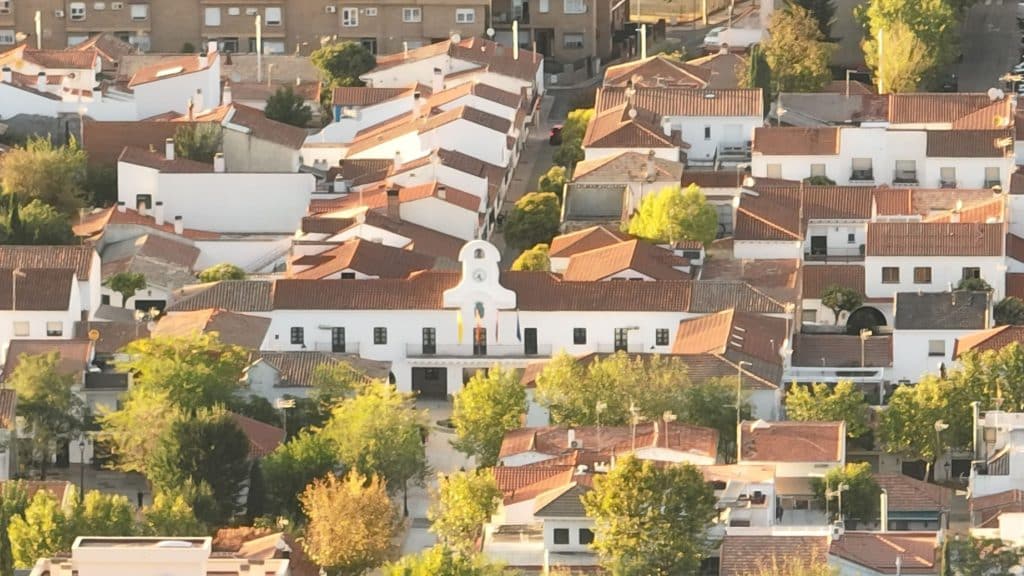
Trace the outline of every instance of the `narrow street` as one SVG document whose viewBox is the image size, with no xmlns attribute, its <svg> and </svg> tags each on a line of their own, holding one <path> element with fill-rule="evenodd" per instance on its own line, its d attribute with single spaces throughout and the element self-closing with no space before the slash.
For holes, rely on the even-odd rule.
<svg viewBox="0 0 1024 576">
<path fill-rule="evenodd" d="M 1003 87 L 999 77 L 1010 71 L 1019 60 L 1020 49 L 1018 28 L 1016 18 L 1016 3 L 1011 0 L 981 0 L 970 8 L 961 31 L 961 47 L 963 54 L 963 60 L 959 67 L 959 92 L 984 92 L 993 87 Z"/>
</svg>

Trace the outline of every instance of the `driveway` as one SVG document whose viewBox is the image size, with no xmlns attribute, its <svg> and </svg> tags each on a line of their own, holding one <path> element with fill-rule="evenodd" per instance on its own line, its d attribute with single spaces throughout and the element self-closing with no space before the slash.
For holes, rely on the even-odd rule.
<svg viewBox="0 0 1024 576">
<path fill-rule="evenodd" d="M 959 67 L 959 92 L 983 92 L 993 87 L 1003 87 L 999 77 L 1006 73 L 1018 62 L 1020 53 L 1020 34 L 1018 30 L 1016 18 L 1016 3 L 1012 0 L 981 0 L 970 8 L 962 29 L 961 42 L 963 61 Z"/>
</svg>

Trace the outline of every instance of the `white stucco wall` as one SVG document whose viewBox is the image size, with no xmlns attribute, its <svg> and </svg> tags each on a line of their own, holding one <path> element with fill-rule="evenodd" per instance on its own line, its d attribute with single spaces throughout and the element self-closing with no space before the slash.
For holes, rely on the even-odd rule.
<svg viewBox="0 0 1024 576">
<path fill-rule="evenodd" d="M 898 292 L 933 292 L 948 291 L 950 284 L 955 288 L 962 278 L 964 267 L 980 267 L 982 278 L 994 288 L 993 301 L 998 302 L 1005 293 L 1005 274 L 1002 257 L 886 257 L 870 256 L 865 258 L 865 285 L 866 295 L 870 298 L 892 297 Z M 914 284 L 914 267 L 931 267 L 932 282 L 928 284 Z M 899 283 L 882 283 L 882 269 L 886 267 L 896 267 L 900 268 Z"/>
<path fill-rule="evenodd" d="M 734 241 L 733 256 L 737 259 L 802 259 L 803 255 L 802 244 L 798 241 L 787 242 L 783 241 L 744 241 Z"/>
<path fill-rule="evenodd" d="M 952 355 L 954 351 L 956 339 L 974 332 L 973 330 L 906 330 L 896 328 L 893 334 L 893 355 L 892 380 L 908 379 L 912 382 L 919 380 L 924 374 L 939 374 L 939 364 L 944 363 L 947 369 L 952 368 Z M 929 355 L 929 343 L 933 340 L 940 340 L 944 342 L 944 355 Z"/>
<path fill-rule="evenodd" d="M 144 118 L 172 111 L 180 113 L 187 112 L 189 99 L 193 100 L 195 113 L 220 106 L 221 99 L 220 78 L 221 72 L 220 53 L 213 53 L 209 67 L 196 72 L 169 77 L 135 86 L 134 91 L 139 117 Z"/>
<path fill-rule="evenodd" d="M 434 197 L 430 197 L 410 202 L 405 202 L 400 205 L 400 214 L 402 219 L 427 228 L 442 231 L 446 234 L 465 240 L 471 240 L 477 238 L 478 218 L 478 212 L 466 210 L 456 205 Z"/>
</svg>

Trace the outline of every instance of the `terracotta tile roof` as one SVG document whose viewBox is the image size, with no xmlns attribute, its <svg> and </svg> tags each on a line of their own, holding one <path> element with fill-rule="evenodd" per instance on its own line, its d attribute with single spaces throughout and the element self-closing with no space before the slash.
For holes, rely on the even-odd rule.
<svg viewBox="0 0 1024 576">
<path fill-rule="evenodd" d="M 558 472 L 541 478 L 535 482 L 521 487 L 507 494 L 503 494 L 503 502 L 506 506 L 535 499 L 546 492 L 563 487 L 570 483 L 576 471 L 571 468 L 564 468 Z"/>
<path fill-rule="evenodd" d="M 130 88 L 155 81 L 197 72 L 207 69 L 220 55 L 216 53 L 210 53 L 205 66 L 201 63 L 199 55 L 188 55 L 163 58 L 156 63 L 141 67 L 135 72 L 128 84 Z"/>
<path fill-rule="evenodd" d="M 17 394 L 15 390 L 7 388 L 0 389 L 0 428 L 7 430 L 11 430 L 15 422 L 16 414 Z"/>
<path fill-rule="evenodd" d="M 4 381 L 8 380 L 17 369 L 22 355 L 39 355 L 57 352 L 59 356 L 57 370 L 62 374 L 70 374 L 80 378 L 89 367 L 93 357 L 93 343 L 88 340 L 44 340 L 12 339 L 9 344 L 7 355 L 0 378 Z"/>
<path fill-rule="evenodd" d="M 760 420 L 754 422 L 746 421 L 742 423 L 740 433 L 741 461 L 772 462 L 837 462 L 842 459 L 845 443 L 845 426 L 843 422 L 801 422 L 789 421 L 767 422 Z"/>
<path fill-rule="evenodd" d="M 832 285 L 839 285 L 854 289 L 861 295 L 865 294 L 865 271 L 863 266 L 859 265 L 807 265 L 802 267 L 802 297 L 806 299 L 818 299 L 826 288 Z"/>
<path fill-rule="evenodd" d="M 968 498 L 968 502 L 972 516 L 973 527 L 980 528 L 994 528 L 999 527 L 999 516 L 1003 513 L 1017 513 L 1024 512 L 1024 490 L 1012 489 L 979 497 Z"/>
<path fill-rule="evenodd" d="M 989 189 L 975 190 L 959 189 L 876 188 L 873 193 L 877 214 L 881 216 L 910 215 L 918 215 L 929 221 L 935 221 L 949 217 L 951 212 L 961 205 L 961 221 L 968 219 L 984 222 L 988 216 L 998 216 L 998 220 L 1003 220 L 1001 210 L 997 213 L 993 203 L 998 201 L 997 207 L 1002 205 L 1002 195 L 995 194 Z"/>
<path fill-rule="evenodd" d="M 84 52 L 95 50 L 99 56 L 116 67 L 121 58 L 125 56 L 140 53 L 138 49 L 130 44 L 119 39 L 112 34 L 104 32 L 94 35 L 85 41 L 67 49 L 67 50 Z"/>
<path fill-rule="evenodd" d="M 136 257 L 142 257 L 156 259 L 177 266 L 186 270 L 192 270 L 201 251 L 184 238 L 169 238 L 156 234 L 145 234 L 136 238 L 106 245 L 103 266 L 123 260 L 130 260 Z"/>
<path fill-rule="evenodd" d="M 747 68 L 748 60 L 743 56 L 730 51 L 720 51 L 720 52 L 687 61 L 687 64 L 710 70 L 711 74 L 708 86 L 713 89 L 740 88 L 737 72 L 739 67 Z"/>
<path fill-rule="evenodd" d="M 616 244 L 625 241 L 629 236 L 617 230 L 604 226 L 596 226 L 573 232 L 559 235 L 553 238 L 549 248 L 549 257 L 569 257 L 579 253 Z"/>
<path fill-rule="evenodd" d="M 339 176 L 350 183 L 350 186 L 359 186 L 374 183 L 386 177 L 393 166 L 393 160 L 385 159 L 341 159 L 338 166 L 331 167 L 328 171 L 326 177 L 327 183 L 333 183 Z"/>
<path fill-rule="evenodd" d="M 786 330 L 788 322 L 784 319 L 727 309 L 720 312 L 680 322 L 672 350 L 673 354 L 714 354 L 723 355 L 733 361 L 746 360 L 753 358 L 780 366 L 782 362 L 780 352 L 787 337 Z"/>
<path fill-rule="evenodd" d="M 164 173 L 212 173 L 214 165 L 178 157 L 168 160 L 164 154 L 133 147 L 125 147 L 117 161 L 154 169 Z"/>
<path fill-rule="evenodd" d="M 466 106 L 459 106 L 454 108 L 412 121 L 403 119 L 380 128 L 374 127 L 358 132 L 354 141 L 348 146 L 346 154 L 350 157 L 360 152 L 373 148 L 410 132 L 425 133 L 433 131 L 442 126 L 458 120 L 464 120 L 484 127 L 501 134 L 508 134 L 511 127 L 511 122 L 501 117 Z"/>
<path fill-rule="evenodd" d="M 336 274 L 345 269 L 353 269 L 365 274 L 385 278 L 404 278 L 416 271 L 432 269 L 436 260 L 433 257 L 356 238 L 316 255 L 318 262 L 310 268 L 291 274 L 292 279 L 320 279 Z"/>
<path fill-rule="evenodd" d="M 785 311 L 784 304 L 768 296 L 758 289 L 743 281 L 711 280 L 701 280 L 692 282 L 692 291 L 689 308 L 690 313 L 711 313 L 733 308 L 739 311 L 768 314 L 779 314 Z"/>
<path fill-rule="evenodd" d="M 404 88 L 376 88 L 363 86 L 353 87 L 334 87 L 332 91 L 332 103 L 336 106 L 352 106 L 359 107 L 376 105 L 403 96 L 411 96 L 416 90 L 416 85 Z"/>
<path fill-rule="evenodd" d="M 282 87 L 287 86 L 291 87 L 294 93 L 309 101 L 318 101 L 322 83 L 318 81 L 304 81 L 296 85 L 294 82 L 276 83 L 271 84 L 251 82 L 237 82 L 225 83 L 225 87 L 230 87 L 233 100 L 238 101 L 265 101 Z"/>
<path fill-rule="evenodd" d="M 840 150 L 840 127 L 805 128 L 801 127 L 763 127 L 755 128 L 752 152 L 768 155 L 829 156 L 839 155 Z"/>
<path fill-rule="evenodd" d="M 458 254 L 465 242 L 461 239 L 447 234 L 405 221 L 394 220 L 382 212 L 368 211 L 365 215 L 365 224 L 370 226 L 388 231 L 410 239 L 410 244 L 403 248 L 442 259 L 446 259 L 453 262 L 458 261 Z"/>
<path fill-rule="evenodd" d="M 958 120 L 990 105 L 992 101 L 986 94 L 976 93 L 903 93 L 901 94 L 889 94 L 889 108 L 888 119 L 891 124 L 952 124 Z"/>
<path fill-rule="evenodd" d="M 650 111 L 662 116 L 694 116 L 698 117 L 721 116 L 763 117 L 763 104 L 760 89 L 726 89 L 714 90 L 692 89 L 674 89 L 644 88 L 635 88 L 633 103 L 637 108 Z M 623 104 L 627 101 L 626 88 L 605 87 L 598 90 L 595 107 L 598 113 Z"/>
<path fill-rule="evenodd" d="M 531 465 L 529 466 L 498 466 L 491 469 L 499 489 L 502 493 L 504 504 L 514 503 L 517 499 L 521 501 L 524 494 L 537 493 L 537 489 L 530 490 L 531 486 L 548 480 L 556 476 L 564 477 L 566 472 L 573 472 L 573 465 Z"/>
<path fill-rule="evenodd" d="M 404 279 L 370 279 L 357 281 L 343 280 L 314 280 L 284 279 L 276 281 L 273 292 L 273 309 L 338 310 L 396 310 L 443 309 L 442 298 L 443 292 L 457 283 L 459 275 L 440 272 L 417 272 Z"/>
<path fill-rule="evenodd" d="M 1002 158 L 1009 150 L 1012 154 L 1013 137 L 1012 130 L 1005 129 L 1001 130 L 927 130 L 926 156 L 944 158 Z M 1001 147 L 1000 142 L 1005 139 L 1006 145 Z"/>
<path fill-rule="evenodd" d="M 90 238 L 102 233 L 108 226 L 122 225 L 127 226 L 139 226 L 174 234 L 173 222 L 166 222 L 162 225 L 157 225 L 154 217 L 140 214 L 135 210 L 126 208 L 123 212 L 113 207 L 97 210 L 87 215 L 72 227 L 77 236 Z M 203 231 L 187 228 L 183 228 L 183 237 L 195 240 L 210 239 L 216 239 L 222 236 L 218 233 Z"/>
<path fill-rule="evenodd" d="M 678 62 L 661 54 L 657 54 L 646 59 L 633 61 L 606 68 L 603 82 L 605 86 L 626 86 L 629 82 L 638 87 L 676 87 L 705 88 L 712 76 L 711 69 L 688 63 Z"/>
<path fill-rule="evenodd" d="M 796 334 L 794 340 L 792 362 L 793 366 L 820 367 L 859 367 L 861 359 L 861 340 L 859 335 L 833 334 Z M 891 367 L 893 362 L 892 335 L 875 335 L 864 341 L 864 365 L 871 367 Z"/>
<path fill-rule="evenodd" d="M 789 567 L 793 563 L 800 563 L 808 566 L 825 562 L 828 554 L 828 536 L 750 535 L 726 534 L 722 542 L 719 576 L 754 576 L 764 571 L 780 570 Z"/>
<path fill-rule="evenodd" d="M 888 506 L 890 511 L 948 511 L 950 507 L 951 495 L 951 490 L 945 487 L 922 481 L 903 474 L 895 473 L 885 474 L 877 473 L 872 476 L 880 487 L 888 492 Z"/>
<path fill-rule="evenodd" d="M 612 182 L 665 181 L 680 182 L 685 166 L 680 162 L 674 162 L 657 157 L 653 158 L 653 166 L 654 172 L 652 177 L 648 177 L 648 166 L 651 153 L 642 153 L 630 150 L 626 150 L 591 160 L 584 160 L 576 164 L 572 173 L 573 182 L 608 183 Z"/>
<path fill-rule="evenodd" d="M 736 359 L 732 360 L 721 354 L 688 354 L 684 355 L 675 355 L 687 366 L 689 379 L 693 382 L 702 383 L 713 379 L 734 378 L 742 369 L 743 379 L 743 388 L 747 390 L 775 390 L 779 388 L 783 372 L 781 365 L 763 361 L 753 358 L 750 364 L 739 365 L 737 361 L 741 360 L 746 361 L 742 355 L 734 354 Z"/>
<path fill-rule="evenodd" d="M 17 278 L 16 303 L 12 309 L 13 292 L 16 269 L 4 267 L 0 269 L 0 310 L 41 311 L 60 311 L 69 309 L 72 290 L 78 290 L 73 282 L 75 271 L 69 268 L 64 269 L 44 268 L 18 268 L 17 273 L 23 275 Z"/>
<path fill-rule="evenodd" d="M 115 166 L 120 155 L 126 147 L 163 152 L 167 137 L 172 139 L 182 124 L 159 121 L 109 121 L 99 122 L 86 119 L 83 125 L 83 147 L 87 154 L 89 165 Z"/>
<path fill-rule="evenodd" d="M 533 81 L 542 64 L 543 57 L 524 49 L 519 49 L 519 59 L 515 61 L 512 48 L 501 46 L 494 42 L 472 36 L 457 43 L 451 40 L 447 40 L 406 51 L 377 57 L 377 66 L 371 73 L 396 66 L 446 54 L 458 59 L 474 63 L 487 68 L 494 73 L 511 76 L 522 80 Z"/>
<path fill-rule="evenodd" d="M 741 196 L 734 235 L 735 240 L 801 240 L 803 229 L 800 220 L 801 211 L 805 221 L 814 219 L 845 220 L 870 220 L 872 213 L 872 189 L 865 187 L 813 186 L 801 187 L 758 187 L 755 195 L 745 194 Z"/>
<path fill-rule="evenodd" d="M 959 221 L 962 223 L 986 223 L 999 222 L 1004 221 L 1005 203 L 1002 197 L 995 197 L 965 207 L 959 211 Z M 955 210 L 951 210 L 943 213 L 934 213 L 924 218 L 925 222 L 952 222 Z"/>
<path fill-rule="evenodd" d="M 508 108 L 519 109 L 523 97 L 517 93 L 505 91 L 481 82 L 467 82 L 431 95 L 426 105 L 432 108 L 439 107 L 464 97 L 472 95 L 499 104 Z"/>
<path fill-rule="evenodd" d="M 69 69 L 88 70 L 94 68 L 96 60 L 99 56 L 98 50 L 86 48 L 80 50 L 39 50 L 23 44 L 1 54 L 0 55 L 0 65 L 7 65 L 22 61 L 33 64 L 41 68 L 52 69 Z"/>
<path fill-rule="evenodd" d="M 985 328 L 988 317 L 988 304 L 989 294 L 985 292 L 957 291 L 953 292 L 929 293 L 900 292 L 896 294 L 893 314 L 894 318 L 893 328 L 907 330 L 979 330 Z"/>
<path fill-rule="evenodd" d="M 670 135 L 664 134 L 661 124 L 661 117 L 653 113 L 623 104 L 607 109 L 595 115 L 587 127 L 582 144 L 584 148 L 669 148 L 678 147 L 689 148 L 689 144 L 684 143 L 676 130 Z"/>
<path fill-rule="evenodd" d="M 936 574 L 939 568 L 940 556 L 936 533 L 932 532 L 847 532 L 840 538 L 831 540 L 829 554 L 869 569 L 881 574 Z M 901 559 L 902 570 L 898 571 L 896 566 L 897 558 Z"/>
<path fill-rule="evenodd" d="M 271 142 L 296 150 L 301 148 L 308 134 L 305 129 L 276 121 L 266 117 L 264 111 L 237 103 L 233 103 L 227 106 L 229 110 L 222 122 L 226 125 L 238 125 L 248 129 L 250 134 L 254 138 Z M 200 116 L 196 119 L 201 122 L 204 118 Z"/>
<path fill-rule="evenodd" d="M 96 355 L 111 355 L 123 348 L 127 344 L 139 338 L 149 338 L 149 331 L 145 323 L 136 322 L 96 321 L 80 321 L 75 323 L 74 338 L 82 340 L 87 339 L 90 331 L 94 329 L 100 334 L 99 338 L 94 342 Z"/>
<path fill-rule="evenodd" d="M 237 312 L 263 312 L 272 310 L 272 282 L 257 280 L 227 280 L 191 286 L 176 291 L 172 294 L 167 311 L 192 311 L 213 308 L 221 308 Z"/>
<path fill-rule="evenodd" d="M 286 435 L 285 430 L 236 413 L 231 413 L 231 418 L 247 437 L 250 443 L 249 458 L 261 458 L 271 453 L 280 445 L 284 443 Z"/>
<path fill-rule="evenodd" d="M 998 223 L 989 224 L 967 223 L 875 222 L 868 224 L 866 256 L 974 256 L 1003 256 L 1004 232 L 1004 224 Z"/>
<path fill-rule="evenodd" d="M 1024 326 L 1003 325 L 993 328 L 976 332 L 959 337 L 956 341 L 953 355 L 954 359 L 968 352 L 982 353 L 989 351 L 997 351 L 1014 342 L 1024 343 Z"/>
<path fill-rule="evenodd" d="M 86 281 L 90 279 L 93 258 L 97 255 L 94 248 L 88 245 L 72 246 L 26 246 L 0 245 L 0 268 L 6 269 L 21 268 L 61 268 L 73 270 L 79 281 Z"/>
<path fill-rule="evenodd" d="M 482 199 L 475 195 L 456 189 L 436 180 L 432 180 L 424 183 L 406 187 L 394 186 L 399 192 L 399 204 L 409 203 L 432 197 L 470 212 L 477 213 L 481 212 Z M 385 209 L 388 205 L 388 180 L 382 180 L 358 193 L 354 193 L 338 198 L 327 200 L 314 200 L 309 209 L 315 212 L 332 212 L 361 207 L 377 210 Z"/>
<path fill-rule="evenodd" d="M 1013 108 L 1011 98 L 1004 98 L 959 118 L 952 123 L 952 128 L 958 130 L 987 130 L 997 128 L 1002 128 L 1010 126 L 1013 120 Z"/>
<path fill-rule="evenodd" d="M 637 239 L 633 239 L 575 254 L 570 257 L 568 265 L 563 275 L 564 280 L 583 281 L 599 281 L 616 274 L 630 270 L 644 275 L 653 280 L 680 280 L 689 278 L 690 274 L 678 268 L 689 266 L 689 259 L 674 255 L 671 251 Z"/>
<path fill-rule="evenodd" d="M 250 366 L 262 361 L 273 366 L 279 374 L 279 381 L 275 385 L 281 387 L 312 387 L 314 374 L 320 365 L 346 364 L 361 372 L 371 379 L 388 379 L 391 363 L 387 362 L 364 359 L 356 355 L 313 351 L 299 351 L 277 352 L 257 351 L 250 357 Z"/>
<path fill-rule="evenodd" d="M 222 309 L 209 308 L 201 310 L 176 312 L 162 316 L 157 323 L 152 333 L 152 336 L 179 337 L 216 332 L 222 342 L 248 349 L 259 349 L 272 321 L 268 318 L 248 315 Z"/>
<path fill-rule="evenodd" d="M 521 429 L 507 433 L 502 443 L 499 458 L 505 458 L 526 452 L 536 452 L 553 458 L 577 451 L 617 454 L 627 453 L 632 450 L 633 432 L 631 426 L 581 426 L 572 429 L 573 438 L 581 445 L 581 449 L 570 447 L 568 428 L 553 426 Z M 636 425 L 635 436 L 637 449 L 655 446 L 707 457 L 716 457 L 718 446 L 718 432 L 714 429 L 673 422 L 669 423 L 667 428 L 661 423 L 644 422 Z"/>
</svg>

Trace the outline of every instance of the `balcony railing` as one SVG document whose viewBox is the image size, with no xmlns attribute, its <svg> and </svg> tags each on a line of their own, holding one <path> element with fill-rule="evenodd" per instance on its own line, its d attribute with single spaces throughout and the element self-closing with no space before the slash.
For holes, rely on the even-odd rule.
<svg viewBox="0 0 1024 576">
<path fill-rule="evenodd" d="M 953 189 L 958 187 L 956 180 L 940 180 L 939 187 L 946 189 Z"/>
<path fill-rule="evenodd" d="M 918 185 L 918 179 L 916 170 L 912 171 L 898 171 L 894 172 L 893 182 L 897 184 L 907 184 Z"/>
<path fill-rule="evenodd" d="M 873 170 L 870 169 L 866 170 L 855 170 L 857 169 L 851 171 L 850 181 L 853 182 L 865 182 L 865 183 L 874 181 L 873 174 Z"/>
<path fill-rule="evenodd" d="M 736 143 L 723 143 L 718 146 L 717 151 L 719 160 L 723 161 L 734 160 L 751 160 L 751 146 L 750 142 L 738 142 Z"/>
<path fill-rule="evenodd" d="M 433 357 L 464 358 L 479 357 L 483 358 L 494 357 L 549 357 L 551 353 L 551 345 L 539 345 L 528 353 L 524 344 L 488 344 L 484 346 L 475 346 L 471 341 L 460 345 L 438 345 L 426 348 L 421 344 L 406 344 L 406 353 L 407 357 Z"/>
</svg>

